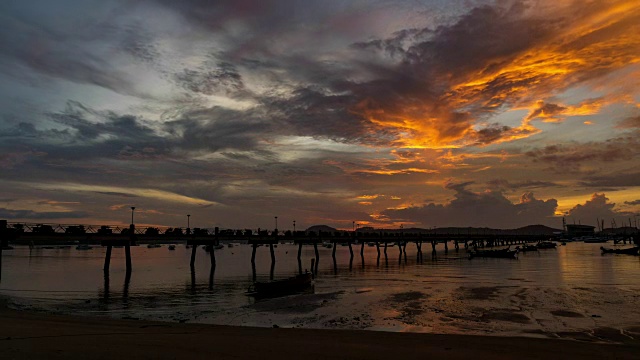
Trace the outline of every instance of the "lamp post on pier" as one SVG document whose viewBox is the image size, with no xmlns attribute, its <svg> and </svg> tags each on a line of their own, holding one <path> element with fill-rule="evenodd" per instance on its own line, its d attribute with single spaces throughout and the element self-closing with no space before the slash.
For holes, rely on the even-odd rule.
<svg viewBox="0 0 640 360">
<path fill-rule="evenodd" d="M 190 228 L 190 214 L 187 214 L 187 226 L 186 233 L 189 234 L 191 233 Z"/>
<path fill-rule="evenodd" d="M 134 225 L 134 213 L 135 207 L 131 207 L 131 225 Z"/>
<path fill-rule="evenodd" d="M 278 216 L 273 217 L 275 218 L 275 228 L 277 234 L 278 225 L 278 221 L 277 223 L 278 217 Z"/>
<path fill-rule="evenodd" d="M 297 221 L 293 220 L 293 228 L 294 234 L 295 236 L 296 228 L 296 222 Z"/>
</svg>

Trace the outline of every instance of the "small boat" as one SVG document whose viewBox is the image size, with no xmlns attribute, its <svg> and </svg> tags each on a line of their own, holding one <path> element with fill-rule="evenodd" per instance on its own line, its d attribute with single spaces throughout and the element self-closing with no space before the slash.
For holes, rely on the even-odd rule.
<svg viewBox="0 0 640 360">
<path fill-rule="evenodd" d="M 514 250 L 507 249 L 495 250 L 476 250 L 469 253 L 469 260 L 475 257 L 494 258 L 507 258 L 516 259 L 517 257 L 518 249 Z"/>
<path fill-rule="evenodd" d="M 636 255 L 640 255 L 639 254 L 640 247 L 636 247 L 621 249 L 608 249 L 601 246 L 600 248 L 603 254 L 607 253 L 618 254 Z"/>
<path fill-rule="evenodd" d="M 85 244 L 81 244 L 76 246 L 76 250 L 88 250 L 92 249 L 92 246 Z"/>
<path fill-rule="evenodd" d="M 284 296 L 303 291 L 313 286 L 313 279 L 312 274 L 307 272 L 290 278 L 280 280 L 265 282 L 255 282 L 248 289 L 247 295 L 262 298 Z"/>
<path fill-rule="evenodd" d="M 541 242 L 537 244 L 537 248 L 540 249 L 555 249 L 557 246 L 557 244 L 553 242 L 545 241 L 547 242 Z"/>
<path fill-rule="evenodd" d="M 375 243 L 373 242 L 369 242 L 366 244 L 370 247 L 376 246 L 375 245 Z"/>
<path fill-rule="evenodd" d="M 517 247 L 520 252 L 527 252 L 534 251 L 538 251 L 538 247 L 535 245 L 525 245 L 522 247 Z"/>
<path fill-rule="evenodd" d="M 605 243 L 609 240 L 605 238 L 590 237 L 586 237 L 588 238 L 584 238 L 583 241 L 585 243 Z"/>
<path fill-rule="evenodd" d="M 173 245 L 169 245 L 168 248 L 168 250 L 175 250 L 176 248 L 176 246 L 172 244 Z"/>
<path fill-rule="evenodd" d="M 157 244 L 149 244 L 148 243 L 147 248 L 158 248 L 162 246 L 163 245 Z"/>
<path fill-rule="evenodd" d="M 235 245 L 233 243 L 229 243 L 228 242 L 227 247 L 231 248 Z"/>
<path fill-rule="evenodd" d="M 322 243 L 322 246 L 326 248 L 332 248 L 333 246 L 331 242 L 326 241 Z"/>
</svg>

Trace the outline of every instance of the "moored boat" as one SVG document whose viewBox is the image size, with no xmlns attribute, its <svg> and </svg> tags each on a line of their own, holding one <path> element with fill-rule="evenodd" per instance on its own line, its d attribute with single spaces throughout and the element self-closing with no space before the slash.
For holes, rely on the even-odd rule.
<svg viewBox="0 0 640 360">
<path fill-rule="evenodd" d="M 88 250 L 92 249 L 92 246 L 85 244 L 81 244 L 76 246 L 76 250 Z"/>
<path fill-rule="evenodd" d="M 517 249 L 521 252 L 525 252 L 538 251 L 538 247 L 535 245 L 525 245 L 521 247 L 517 247 Z"/>
<path fill-rule="evenodd" d="M 172 244 L 168 246 L 168 250 L 175 250 L 176 248 L 176 246 Z"/>
<path fill-rule="evenodd" d="M 303 291 L 309 288 L 313 285 L 313 279 L 312 274 L 307 272 L 303 274 L 298 275 L 285 279 L 266 282 L 254 282 L 254 284 L 249 287 L 247 295 L 260 298 L 269 297 L 274 297 L 283 296 Z"/>
<path fill-rule="evenodd" d="M 586 243 L 605 243 L 609 240 L 605 238 L 591 237 L 586 237 L 588 238 L 583 238 L 583 242 Z"/>
<path fill-rule="evenodd" d="M 640 247 L 636 247 L 621 249 L 608 249 L 601 246 L 600 248 L 603 254 L 607 253 L 618 254 L 634 255 L 638 256 L 639 254 Z"/>
<path fill-rule="evenodd" d="M 476 250 L 469 253 L 469 260 L 475 257 L 494 258 L 507 258 L 516 259 L 517 257 L 518 249 L 514 250 L 507 249 L 495 250 Z"/>
<path fill-rule="evenodd" d="M 557 246 L 557 244 L 553 242 L 545 241 L 546 242 L 541 242 L 537 244 L 537 248 L 540 249 L 555 249 Z"/>
</svg>

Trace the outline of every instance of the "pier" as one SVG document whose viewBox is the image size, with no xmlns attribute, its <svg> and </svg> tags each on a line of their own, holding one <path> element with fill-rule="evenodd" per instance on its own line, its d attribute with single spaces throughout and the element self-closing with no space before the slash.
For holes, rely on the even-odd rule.
<svg viewBox="0 0 640 360">
<path fill-rule="evenodd" d="M 364 266 L 364 246 L 376 247 L 378 265 L 383 257 L 385 262 L 389 261 L 388 247 L 397 247 L 399 263 L 407 260 L 407 245 L 415 245 L 417 261 L 423 261 L 423 244 L 431 244 L 432 257 L 436 255 L 438 246 L 443 247 L 444 252 L 449 253 L 451 244 L 456 252 L 463 248 L 487 248 L 532 243 L 548 240 L 552 235 L 531 233 L 525 234 L 501 230 L 482 229 L 482 231 L 443 232 L 436 229 L 418 231 L 406 229 L 354 231 L 277 231 L 243 229 L 245 230 L 188 228 L 138 228 L 132 223 L 128 227 L 112 226 L 11 223 L 5 220 L 0 220 L 0 281 L 2 265 L 2 249 L 10 249 L 9 243 L 26 245 L 45 244 L 79 244 L 79 246 L 100 245 L 106 248 L 104 263 L 105 282 L 108 280 L 112 252 L 114 247 L 123 247 L 125 252 L 126 276 L 130 277 L 133 267 L 130 247 L 142 244 L 153 244 L 184 243 L 191 248 L 190 266 L 192 274 L 192 282 L 195 282 L 195 264 L 197 249 L 202 246 L 209 252 L 211 265 L 209 276 L 209 282 L 212 287 L 216 267 L 215 248 L 229 242 L 241 242 L 252 246 L 251 262 L 253 271 L 253 280 L 257 277 L 255 260 L 257 247 L 268 246 L 271 257 L 271 265 L 270 278 L 273 279 L 276 260 L 274 246 L 280 243 L 292 243 L 298 246 L 297 252 L 298 270 L 302 275 L 302 246 L 313 246 L 315 255 L 311 272 L 317 274 L 320 261 L 318 246 L 332 247 L 332 259 L 337 273 L 336 246 L 348 246 L 350 259 L 349 268 L 353 265 L 355 246 L 360 255 L 362 266 Z M 638 241 L 638 230 L 626 235 L 623 240 Z"/>
</svg>

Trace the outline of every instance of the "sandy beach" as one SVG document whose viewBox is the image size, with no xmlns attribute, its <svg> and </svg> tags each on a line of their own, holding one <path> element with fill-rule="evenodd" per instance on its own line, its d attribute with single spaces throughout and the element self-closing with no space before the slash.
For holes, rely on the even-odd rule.
<svg viewBox="0 0 640 360">
<path fill-rule="evenodd" d="M 101 359 L 120 358 L 153 359 L 211 358 L 222 359 L 361 359 L 443 358 L 452 359 L 561 359 L 637 359 L 640 355 L 640 343 L 633 341 L 617 344 L 534 338 L 422 334 L 371 331 L 265 328 L 171 323 L 53 315 L 45 313 L 18 311 L 3 307 L 0 311 L 0 353 L 3 359 Z"/>
</svg>

